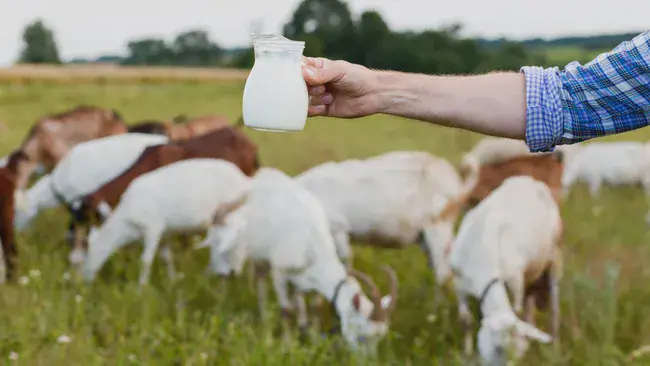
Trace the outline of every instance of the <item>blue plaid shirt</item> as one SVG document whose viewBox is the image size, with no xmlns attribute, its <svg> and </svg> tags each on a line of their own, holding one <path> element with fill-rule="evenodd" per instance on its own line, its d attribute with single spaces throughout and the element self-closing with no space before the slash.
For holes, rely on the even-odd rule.
<svg viewBox="0 0 650 366">
<path fill-rule="evenodd" d="M 553 151 L 556 145 L 573 143 L 597 137 L 625 132 L 647 126 L 650 122 L 650 31 L 646 31 L 629 41 L 623 42 L 611 51 L 598 55 L 595 59 L 584 65 L 575 61 L 570 63 L 561 71 L 556 67 L 545 69 L 541 67 L 529 66 L 522 67 L 520 71 L 525 73 L 527 113 L 526 142 L 531 152 Z"/>
</svg>

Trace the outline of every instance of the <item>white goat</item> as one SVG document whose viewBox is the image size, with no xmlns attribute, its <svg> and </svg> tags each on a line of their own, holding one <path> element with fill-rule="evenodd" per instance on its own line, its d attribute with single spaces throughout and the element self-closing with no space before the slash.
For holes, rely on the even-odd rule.
<svg viewBox="0 0 650 366">
<path fill-rule="evenodd" d="M 29 224 L 41 209 L 53 208 L 61 204 L 68 206 L 74 205 L 76 200 L 93 191 L 118 175 L 132 164 L 147 146 L 167 143 L 169 139 L 165 136 L 140 133 L 126 133 L 88 141 L 75 145 L 56 166 L 51 173 L 44 176 L 25 192 L 19 191 L 17 197 L 15 223 L 17 229 L 22 230 Z"/>
<path fill-rule="evenodd" d="M 568 160 L 565 166 L 562 181 L 566 195 L 571 186 L 578 181 L 584 181 L 588 186 L 592 198 L 598 195 L 601 186 L 604 182 L 613 185 L 634 185 L 639 184 L 644 187 L 646 194 L 650 194 L 650 147 L 647 143 L 632 141 L 624 141 L 620 142 L 596 142 L 585 144 L 574 152 L 572 158 Z"/>
<path fill-rule="evenodd" d="M 510 351 L 514 341 L 514 357 L 521 357 L 529 345 L 526 337 L 548 344 L 553 338 L 531 324 L 533 319 L 534 297 L 525 295 L 526 286 L 542 279 L 548 280 L 542 287 L 550 290 L 553 336 L 557 338 L 559 323 L 559 280 L 562 270 L 561 251 L 558 245 L 562 235 L 562 221 L 559 210 L 548 186 L 528 176 L 516 176 L 508 178 L 484 200 L 466 214 L 450 252 L 450 263 L 454 276 L 453 280 L 459 301 L 459 312 L 465 331 L 465 353 L 472 354 L 472 338 L 469 327 L 472 319 L 466 297 L 471 296 L 480 299 L 480 308 L 483 320 L 478 335 L 478 349 L 483 359 L 491 364 L 504 364 L 504 352 Z M 528 322 L 521 321 L 516 314 L 522 312 L 525 299 Z M 514 306 L 509 300 L 506 285 L 513 292 Z"/>
<path fill-rule="evenodd" d="M 114 211 L 99 229 L 92 228 L 88 237 L 88 256 L 84 264 L 83 276 L 86 281 L 93 280 L 97 272 L 112 253 L 121 247 L 142 237 L 144 238 L 144 250 L 142 256 L 142 268 L 139 281 L 142 286 L 148 284 L 150 269 L 162 235 L 172 232 L 195 232 L 204 231 L 215 222 L 220 222 L 226 214 L 235 209 L 245 201 L 250 187 L 250 179 L 233 163 L 220 159 L 197 158 L 179 161 L 162 167 L 140 176 L 131 182 Z M 169 275 L 173 278 L 174 272 L 170 248 L 165 244 L 160 255 L 166 260 Z"/>
<path fill-rule="evenodd" d="M 299 312 L 298 324 L 302 327 L 306 326 L 305 306 L 302 293 L 309 291 L 315 291 L 329 300 L 340 318 L 342 334 L 352 348 L 367 352 L 373 352 L 377 343 L 388 331 L 388 317 L 395 307 L 397 294 L 397 279 L 394 271 L 388 267 L 384 267 L 391 277 L 391 294 L 381 298 L 378 288 L 368 276 L 354 270 L 348 275 L 345 266 L 338 257 L 325 212 L 317 199 L 284 173 L 276 169 L 264 167 L 259 170 L 253 178 L 252 189 L 247 203 L 228 217 L 225 225 L 213 227 L 199 247 L 210 245 L 213 253 L 211 264 L 215 272 L 226 274 L 232 270 L 237 274 L 241 273 L 244 258 L 269 266 L 276 294 L 284 315 L 288 315 L 296 306 Z M 372 300 L 367 298 L 356 278 L 368 284 L 373 291 Z M 293 283 L 298 292 L 291 304 L 287 287 L 289 282 Z M 262 297 L 264 293 L 258 291 L 258 296 Z M 229 259 L 219 261 L 218 257 Z M 264 300 L 260 305 L 263 310 Z"/>
<path fill-rule="evenodd" d="M 515 139 L 488 136 L 483 138 L 478 142 L 474 146 L 470 151 L 463 156 L 461 167 L 464 168 L 469 167 L 475 164 L 480 165 L 486 165 L 493 164 L 519 157 L 528 156 L 535 156 L 529 149 L 524 141 Z"/>
<path fill-rule="evenodd" d="M 351 262 L 350 236 L 360 241 L 367 241 L 374 245 L 400 248 L 411 243 L 418 242 L 427 255 L 428 264 L 435 270 L 437 284 L 443 284 L 450 276 L 445 254 L 452 242 L 454 225 L 462 205 L 476 183 L 478 166 L 464 184 L 455 168 L 446 160 L 422 151 L 394 151 L 363 160 L 352 159 L 340 162 L 328 162 L 312 168 L 294 178 L 320 200 L 327 214 L 340 258 Z"/>
</svg>

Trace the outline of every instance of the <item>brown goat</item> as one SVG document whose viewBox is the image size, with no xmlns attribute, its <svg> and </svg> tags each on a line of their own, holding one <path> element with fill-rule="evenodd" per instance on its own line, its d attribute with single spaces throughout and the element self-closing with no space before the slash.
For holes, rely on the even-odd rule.
<svg viewBox="0 0 650 366">
<path fill-rule="evenodd" d="M 552 192 L 556 202 L 561 203 L 561 181 L 563 169 L 561 154 L 551 153 L 536 156 L 529 156 L 517 157 L 504 161 L 492 164 L 481 165 L 479 169 L 479 174 L 477 183 L 466 201 L 466 209 L 473 207 L 483 200 L 507 178 L 512 176 L 521 175 L 531 176 L 534 178 L 547 184 Z"/>
<path fill-rule="evenodd" d="M 80 208 L 74 212 L 72 229 L 79 233 L 75 235 L 75 248 L 81 249 L 83 235 L 79 230 L 78 224 L 88 224 L 91 218 L 104 219 L 101 210 L 106 204 L 113 209 L 118 203 L 122 194 L 133 180 L 144 174 L 166 165 L 183 160 L 195 158 L 210 158 L 227 160 L 235 164 L 248 176 L 253 176 L 259 167 L 258 148 L 238 127 L 228 126 L 184 141 L 152 146 L 147 147 L 136 161 L 120 175 L 84 197 Z"/>
<path fill-rule="evenodd" d="M 53 168 L 72 147 L 79 143 L 103 137 L 127 132 L 127 127 L 121 117 L 116 111 L 98 107 L 82 105 L 63 113 L 48 115 L 38 120 L 31 129 L 29 133 L 18 149 L 23 151 L 28 159 L 22 162 L 17 168 L 17 189 L 25 189 L 31 175 L 36 168 L 38 164 L 42 164 L 49 173 Z"/>
<path fill-rule="evenodd" d="M 16 150 L 9 156 L 5 167 L 0 168 L 0 239 L 3 253 L 6 279 L 13 280 L 14 276 L 18 253 L 15 241 L 14 220 L 14 195 L 16 188 L 17 174 L 17 170 L 20 163 L 28 159 L 27 155 L 21 150 Z"/>
</svg>

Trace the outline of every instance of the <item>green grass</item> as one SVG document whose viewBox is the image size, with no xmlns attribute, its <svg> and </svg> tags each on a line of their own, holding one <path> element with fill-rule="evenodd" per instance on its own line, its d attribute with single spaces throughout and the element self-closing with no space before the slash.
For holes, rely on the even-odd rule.
<svg viewBox="0 0 650 366">
<path fill-rule="evenodd" d="M 399 272 L 400 296 L 389 337 L 382 342 L 377 362 L 365 361 L 346 352 L 336 338 L 284 345 L 276 336 L 277 312 L 263 322 L 258 317 L 254 292 L 245 278 L 223 284 L 203 274 L 207 261 L 207 250 L 176 250 L 176 267 L 185 277 L 173 285 L 167 282 L 163 265 L 157 260 L 153 269 L 151 287 L 139 294 L 137 286 L 140 245 L 121 251 L 112 257 L 93 286 L 84 286 L 66 278 L 68 248 L 64 242 L 65 210 L 42 212 L 34 226 L 19 235 L 20 275 L 30 280 L 26 285 L 8 284 L 0 292 L 0 363 L 7 364 L 10 351 L 18 354 L 20 365 L 306 365 L 361 364 L 402 365 L 457 364 L 461 346 L 461 334 L 454 299 L 444 300 L 439 310 L 433 313 L 433 275 L 427 270 L 425 257 L 416 246 L 400 251 L 355 247 L 355 266 L 371 274 L 384 290 L 388 281 L 378 267 L 387 262 Z M 566 224 L 566 239 L 563 245 L 566 269 L 562 285 L 562 345 L 557 353 L 549 346 L 534 346 L 521 365 L 623 365 L 629 353 L 650 341 L 650 272 L 647 265 L 650 254 L 649 238 L 643 219 L 647 208 L 639 188 L 604 189 L 601 197 L 592 201 L 582 186 L 576 187 L 562 209 Z M 12 151 L 37 117 L 85 102 L 118 109 L 130 121 L 147 118 L 166 118 L 178 114 L 222 113 L 234 118 L 240 115 L 243 81 L 217 84 L 122 84 L 118 83 L 65 85 L 34 83 L 23 85 L 0 84 L 0 120 L 10 127 L 0 134 L 0 155 Z M 357 120 L 311 119 L 301 134 L 262 133 L 246 130 L 259 145 L 263 164 L 279 168 L 292 175 L 324 161 L 366 157 L 397 149 L 426 150 L 449 159 L 453 163 L 481 137 L 475 134 L 392 117 L 379 116 Z M 606 139 L 646 139 L 650 134 L 649 128 Z M 64 334 L 71 339 L 66 345 L 56 342 Z M 538 320 L 541 329 L 548 329 L 542 313 Z M 648 364 L 650 357 L 638 359 L 638 365 Z M 591 210 L 595 205 L 603 209 L 600 213 Z M 275 310 L 275 298 L 271 293 L 269 297 Z"/>
<path fill-rule="evenodd" d="M 590 61 L 600 54 L 611 50 L 612 49 L 593 50 L 570 46 L 555 46 L 540 50 L 546 57 L 546 64 L 552 66 L 557 66 L 562 68 L 572 61 L 577 61 L 584 65 L 586 63 Z"/>
</svg>

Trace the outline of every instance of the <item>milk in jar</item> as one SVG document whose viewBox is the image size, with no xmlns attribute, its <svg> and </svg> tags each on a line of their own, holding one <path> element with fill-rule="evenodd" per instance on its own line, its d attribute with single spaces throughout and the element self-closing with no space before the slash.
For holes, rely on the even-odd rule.
<svg viewBox="0 0 650 366">
<path fill-rule="evenodd" d="M 255 57 L 254 65 L 250 72 L 246 82 L 243 94 L 243 119 L 246 126 L 254 130 L 284 132 L 297 132 L 303 130 L 307 118 L 309 103 L 309 98 L 306 84 L 302 75 L 301 64 L 304 42 L 290 40 L 282 36 L 272 35 L 254 36 L 253 42 Z"/>
</svg>

